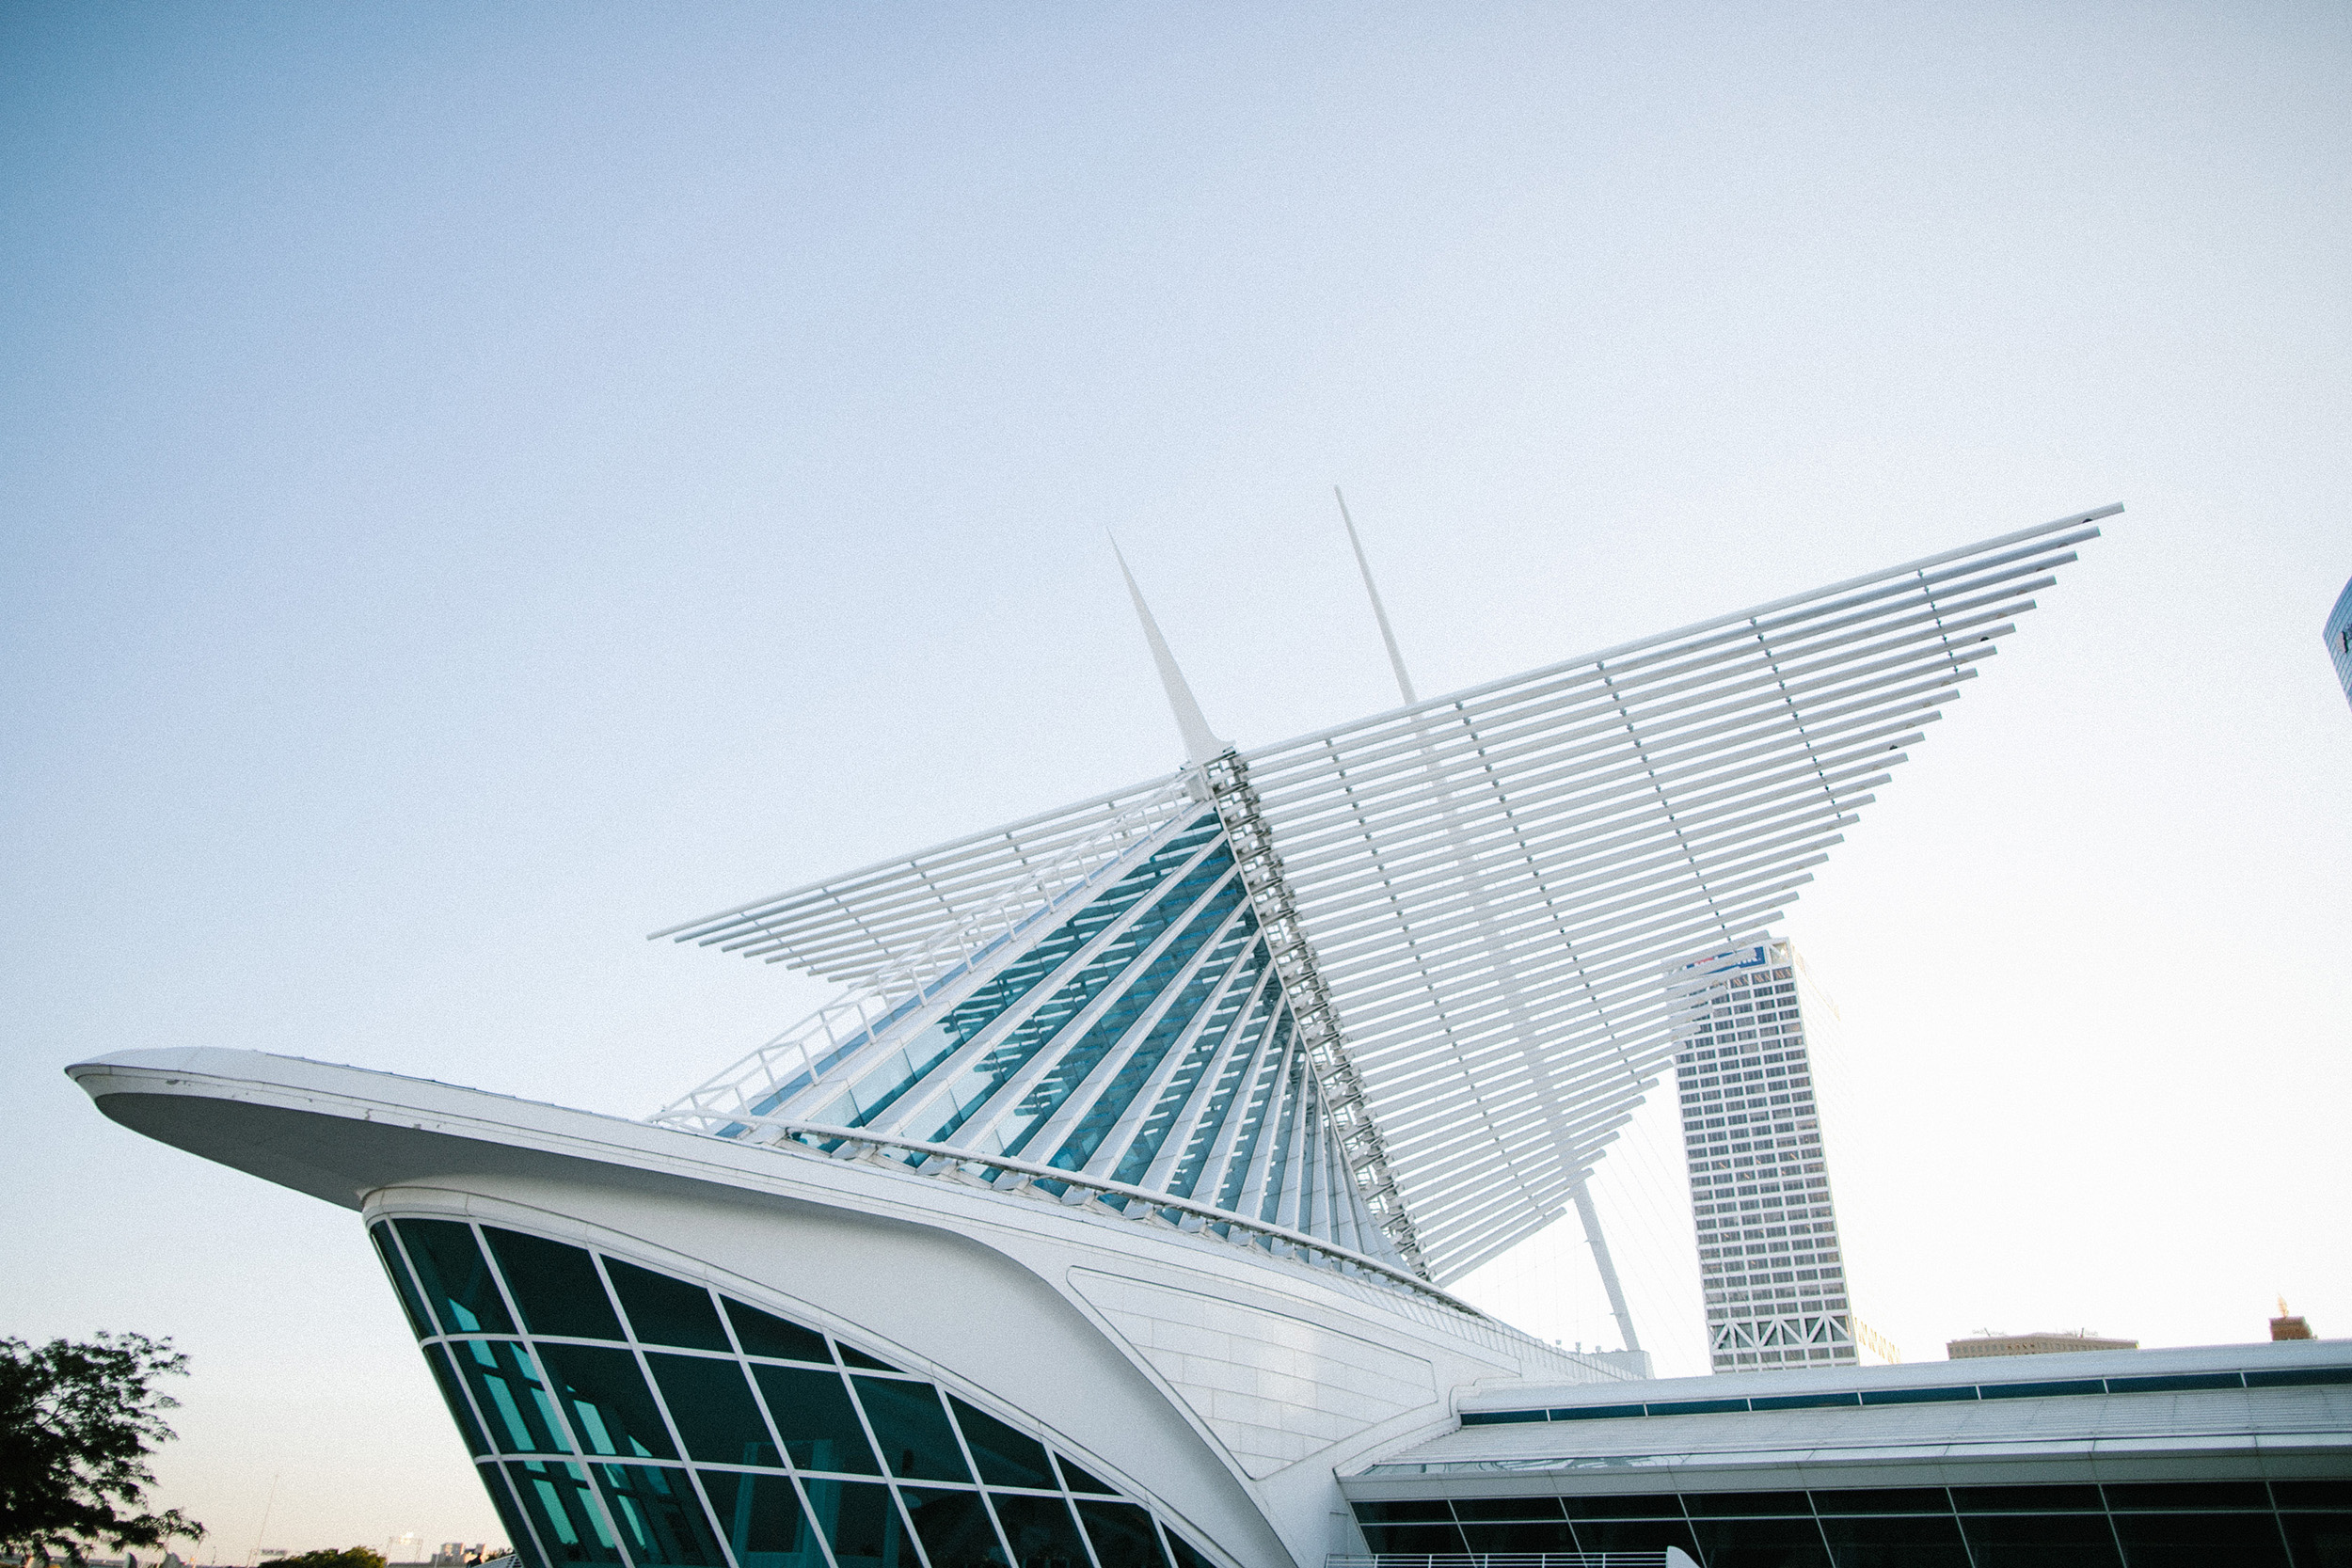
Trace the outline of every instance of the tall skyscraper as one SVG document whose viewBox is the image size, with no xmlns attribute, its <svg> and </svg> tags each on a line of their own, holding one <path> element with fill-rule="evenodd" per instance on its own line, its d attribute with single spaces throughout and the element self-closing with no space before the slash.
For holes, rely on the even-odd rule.
<svg viewBox="0 0 2352 1568">
<path fill-rule="evenodd" d="M 1692 1185 L 1712 1369 L 1718 1372 L 1801 1365 L 1854 1365 L 1859 1358 L 1814 1093 L 1793 948 L 1776 940 L 1718 960 L 1694 1023 L 1677 1056 L 1677 1077 Z"/>
<path fill-rule="evenodd" d="M 2326 625 L 2325 636 L 2330 657 L 2348 701 L 2352 701 L 2352 582 L 2347 582 L 2329 613 Z"/>
</svg>

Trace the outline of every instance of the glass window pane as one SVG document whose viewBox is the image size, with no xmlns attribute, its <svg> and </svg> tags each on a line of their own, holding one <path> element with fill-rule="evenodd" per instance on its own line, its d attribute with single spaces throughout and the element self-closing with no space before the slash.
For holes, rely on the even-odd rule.
<svg viewBox="0 0 2352 1568">
<path fill-rule="evenodd" d="M 949 1403 L 984 1483 L 1050 1490 L 1057 1488 L 1044 1448 L 1033 1438 L 950 1395 Z"/>
<path fill-rule="evenodd" d="M 1786 1515 L 1808 1515 L 1812 1511 L 1806 1493 L 1802 1492 L 1754 1492 L 1750 1493 L 1685 1493 L 1683 1501 L 1690 1515 L 1696 1517 Z"/>
<path fill-rule="evenodd" d="M 881 1484 L 816 1480 L 804 1482 L 810 1513 L 832 1548 L 837 1568 L 916 1568 L 917 1559 L 912 1544 L 908 1542 L 888 1488 Z"/>
<path fill-rule="evenodd" d="M 1007 1560 L 979 1493 L 905 1488 L 901 1495 L 931 1568 L 1004 1568 Z"/>
<path fill-rule="evenodd" d="M 1460 1531 L 1454 1524 L 1365 1525 L 1361 1528 L 1375 1554 L 1457 1556 L 1467 1551 Z"/>
<path fill-rule="evenodd" d="M 869 1377 L 852 1378 L 887 1468 L 898 1479 L 971 1481 L 937 1391 L 931 1385 Z"/>
<path fill-rule="evenodd" d="M 1963 1513 L 1963 1528 L 1977 1568 L 2122 1568 L 2106 1514 L 2005 1514 L 1973 1515 Z"/>
<path fill-rule="evenodd" d="M 554 1387 L 558 1389 L 584 1451 L 609 1456 L 678 1458 L 633 1354 L 627 1350 L 564 1344 L 541 1344 L 536 1349 Z"/>
<path fill-rule="evenodd" d="M 1062 1472 L 1067 1489 L 1073 1492 L 1120 1496 L 1118 1490 L 1097 1479 L 1064 1456 L 1057 1454 L 1056 1458 Z"/>
<path fill-rule="evenodd" d="M 1703 1561 L 1690 1526 L 1679 1521 L 1661 1519 L 1629 1520 L 1579 1520 L 1573 1526 L 1581 1551 L 1589 1553 L 1624 1552 L 1658 1552 L 1671 1546 L 1679 1549 L 1698 1561 Z"/>
<path fill-rule="evenodd" d="M 664 1402 L 691 1458 L 720 1463 L 781 1467 L 783 1463 L 756 1406 L 739 1362 L 649 1353 L 647 1357 Z"/>
<path fill-rule="evenodd" d="M 1949 1516 L 1828 1517 L 1820 1522 L 1836 1568 L 1970 1568 L 1970 1560 L 1956 1520 Z"/>
<path fill-rule="evenodd" d="M 515 1327 L 469 1225 L 442 1220 L 401 1219 L 396 1225 L 426 1300 L 444 1333 L 514 1333 Z"/>
<path fill-rule="evenodd" d="M 2282 1509 L 2326 1509 L 2352 1511 L 2352 1480 L 2325 1480 L 2321 1481 L 2274 1481 L 2271 1484 L 2277 1506 Z"/>
<path fill-rule="evenodd" d="M 576 1464 L 535 1462 L 509 1462 L 503 1468 L 536 1528 L 543 1549 L 555 1563 L 617 1563 L 622 1560 L 584 1473 Z"/>
<path fill-rule="evenodd" d="M 1454 1517 L 1464 1522 L 1493 1521 L 1550 1520 L 1564 1516 L 1560 1501 L 1554 1496 L 1490 1498 L 1457 1498 L 1453 1501 L 1452 1511 Z"/>
<path fill-rule="evenodd" d="M 2205 1510 L 2243 1512 L 2268 1511 L 2271 1505 L 2268 1490 L 2262 1481 L 2171 1482 L 2150 1484 L 2109 1484 L 2104 1488 L 2109 1511 L 2142 1511 L 2181 1512 Z"/>
<path fill-rule="evenodd" d="M 2103 1512 L 2105 1506 L 2096 1486 L 2051 1485 L 2043 1486 L 1961 1487 L 1950 1489 L 1957 1509 L 1963 1513 L 1986 1513 L 2022 1512 L 2095 1513 Z"/>
<path fill-rule="evenodd" d="M 399 1257 L 389 1225 L 381 1222 L 370 1227 L 370 1234 L 381 1261 L 392 1282 L 415 1334 L 421 1338 L 436 1332 L 424 1310 L 421 1300 L 405 1264 Z"/>
<path fill-rule="evenodd" d="M 892 1372 L 901 1370 L 836 1340 L 842 1364 L 848 1367 Z"/>
<path fill-rule="evenodd" d="M 1947 1495 L 1943 1488 L 1914 1487 L 1855 1490 L 1815 1490 L 1811 1495 L 1816 1512 L 1820 1514 L 1947 1513 L 1951 1511 Z"/>
<path fill-rule="evenodd" d="M 2352 1513 L 2289 1513 L 2279 1516 L 2297 1568 L 2352 1568 Z"/>
<path fill-rule="evenodd" d="M 1578 1550 L 1568 1523 L 1563 1519 L 1464 1524 L 1461 1528 L 1468 1550 L 1474 1554 L 1559 1553 L 1571 1554 Z"/>
<path fill-rule="evenodd" d="M 1016 1568 L 1092 1568 L 1069 1505 L 1063 1498 L 993 1493 L 989 1496 Z"/>
<path fill-rule="evenodd" d="M 429 1367 L 470 1454 L 481 1456 L 492 1451 L 479 1426 L 461 1388 L 444 1346 L 424 1346 L 423 1351 Z"/>
<path fill-rule="evenodd" d="M 2266 1512 L 2260 1513 L 2118 1513 L 2112 1519 L 2130 1568 L 2207 1568 L 2225 1562 L 2232 1568 L 2287 1568 L 2288 1560 L 2276 1518 Z"/>
<path fill-rule="evenodd" d="M 675 1279 L 607 1257 L 605 1267 L 637 1339 L 643 1343 L 724 1352 L 732 1351 L 707 1289 L 700 1284 Z"/>
<path fill-rule="evenodd" d="M 531 1334 L 616 1340 L 624 1337 L 590 1255 L 579 1247 L 487 1226 L 484 1231 Z"/>
<path fill-rule="evenodd" d="M 720 1528 L 740 1568 L 825 1568 L 812 1522 L 804 1514 L 798 1493 L 789 1477 L 713 1470 L 697 1470 Z"/>
<path fill-rule="evenodd" d="M 606 1464 L 591 1465 L 625 1540 L 628 1554 L 638 1568 L 724 1568 L 724 1562 L 704 1508 L 685 1469 Z"/>
<path fill-rule="evenodd" d="M 568 1453 L 571 1448 L 555 1418 L 551 1399 L 530 1354 L 518 1342 L 501 1340 L 463 1340 L 450 1347 L 453 1360 L 469 1388 L 497 1448 L 506 1453 Z"/>
<path fill-rule="evenodd" d="M 1645 1495 L 1589 1497 L 1564 1497 L 1561 1500 L 1564 1510 L 1571 1519 L 1683 1519 L 1683 1511 L 1679 1498 L 1673 1493 Z"/>
<path fill-rule="evenodd" d="M 1711 1568 L 1832 1568 L 1818 1527 L 1811 1519 L 1756 1518 L 1730 1520 L 1723 1519 L 1696 1521 L 1693 1526 L 1702 1549 L 1702 1560 Z"/>
<path fill-rule="evenodd" d="M 477 1465 L 477 1473 L 501 1522 L 518 1561 L 533 1568 L 552 1568 L 538 1553 L 527 1517 L 516 1500 L 501 1465 L 493 1462 Z"/>
<path fill-rule="evenodd" d="M 840 1374 L 836 1371 L 762 1366 L 754 1368 L 755 1380 L 792 1464 L 804 1469 L 870 1475 L 881 1473 Z"/>
<path fill-rule="evenodd" d="M 1168 1568 L 1157 1535 L 1145 1510 L 1130 1503 L 1083 1499 L 1075 1504 L 1102 1568 Z"/>
<path fill-rule="evenodd" d="M 831 1360 L 822 1334 L 725 1297 L 726 1312 L 746 1354 L 829 1364 Z"/>
</svg>

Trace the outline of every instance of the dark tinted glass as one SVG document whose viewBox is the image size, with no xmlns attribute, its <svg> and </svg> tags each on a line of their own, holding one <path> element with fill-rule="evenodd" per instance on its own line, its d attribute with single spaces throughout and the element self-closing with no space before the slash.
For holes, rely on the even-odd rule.
<svg viewBox="0 0 2352 1568">
<path fill-rule="evenodd" d="M 2352 1568 L 2352 1513 L 2287 1513 L 2277 1516 L 2298 1568 Z"/>
<path fill-rule="evenodd" d="M 1156 1534 L 1145 1511 L 1132 1504 L 1083 1499 L 1075 1505 L 1102 1568 L 1168 1568 Z"/>
<path fill-rule="evenodd" d="M 486 1226 L 484 1231 L 531 1334 L 618 1340 L 624 1337 L 589 1253 L 581 1248 Z"/>
<path fill-rule="evenodd" d="M 678 1280 L 608 1257 L 605 1267 L 637 1339 L 644 1343 L 725 1352 L 732 1350 L 708 1291 L 703 1285 Z"/>
<path fill-rule="evenodd" d="M 370 1233 L 379 1257 L 399 1296 L 415 1334 L 421 1338 L 435 1332 L 416 1288 L 398 1254 L 388 1224 L 379 1223 L 370 1227 Z"/>
<path fill-rule="evenodd" d="M 1861 1514 L 1949 1513 L 1947 1494 L 1941 1488 L 1890 1488 L 1859 1490 L 1815 1490 L 1811 1495 L 1816 1512 L 1821 1514 Z"/>
<path fill-rule="evenodd" d="M 1356 1514 L 1361 1524 L 1383 1524 L 1438 1522 L 1451 1523 L 1455 1515 L 1445 1498 L 1425 1499 L 1359 1501 L 1354 1504 Z"/>
<path fill-rule="evenodd" d="M 1410 1555 L 1461 1555 L 1467 1550 L 1458 1528 L 1451 1524 L 1409 1524 L 1406 1525 L 1369 1525 L 1361 1527 L 1364 1536 L 1375 1554 Z"/>
<path fill-rule="evenodd" d="M 1811 1519 L 1756 1518 L 1734 1520 L 1721 1519 L 1697 1522 L 1693 1526 L 1707 1568 L 1832 1568 L 1820 1531 Z"/>
<path fill-rule="evenodd" d="M 1064 1456 L 1057 1454 L 1056 1458 L 1061 1470 L 1067 1489 L 1074 1493 L 1087 1493 L 1118 1496 L 1117 1489 L 1102 1481 Z"/>
<path fill-rule="evenodd" d="M 2113 1523 L 2131 1568 L 2204 1568 L 2226 1563 L 2231 1568 L 2287 1568 L 2288 1560 L 2277 1521 L 2270 1513 L 2210 1513 L 2175 1514 L 2125 1513 L 2114 1515 Z"/>
<path fill-rule="evenodd" d="M 1685 1493 L 1683 1502 L 1692 1517 L 1713 1516 L 1803 1515 L 1812 1513 L 1807 1495 L 1802 1492 L 1762 1492 L 1758 1493 Z"/>
<path fill-rule="evenodd" d="M 2104 1506 L 2096 1486 L 1954 1487 L 1950 1490 L 1956 1506 L 1961 1513 L 2058 1512 L 2100 1512 Z"/>
<path fill-rule="evenodd" d="M 1638 1518 L 1680 1519 L 1683 1515 L 1680 1500 L 1675 1494 L 1662 1494 L 1598 1497 L 1565 1497 L 1560 1499 L 1565 1512 L 1570 1519 Z"/>
<path fill-rule="evenodd" d="M 620 1465 L 592 1465 L 636 1568 L 724 1568 L 724 1560 L 702 1504 L 685 1470 Z"/>
<path fill-rule="evenodd" d="M 931 1385 L 859 1376 L 852 1379 L 887 1469 L 895 1478 L 967 1482 L 971 1480 L 937 1392 Z"/>
<path fill-rule="evenodd" d="M 865 1475 L 879 1474 L 879 1467 L 839 1373 L 828 1370 L 761 1366 L 755 1368 L 755 1377 L 792 1463 L 801 1468 Z"/>
<path fill-rule="evenodd" d="M 1563 1517 L 1560 1500 L 1553 1496 L 1495 1498 L 1455 1498 L 1452 1505 L 1454 1517 L 1462 1521 L 1548 1520 Z"/>
<path fill-rule="evenodd" d="M 477 1472 L 520 1562 L 531 1568 L 552 1568 L 538 1554 L 533 1544 L 534 1537 L 526 1515 L 516 1499 L 501 1465 L 484 1464 L 477 1466 Z"/>
<path fill-rule="evenodd" d="M 691 1458 L 726 1464 L 782 1467 L 782 1462 L 757 1409 L 739 1362 L 651 1353 L 646 1357 L 682 1443 Z"/>
<path fill-rule="evenodd" d="M 2103 1381 L 2094 1379 L 2044 1381 L 2028 1383 L 1987 1384 L 1978 1386 L 1979 1397 L 1984 1400 L 2053 1397 L 2098 1394 L 2104 1391 Z"/>
<path fill-rule="evenodd" d="M 2105 1514 L 1963 1514 L 1962 1524 L 1977 1568 L 2122 1568 L 2111 1530 Z"/>
<path fill-rule="evenodd" d="M 1049 1490 L 1057 1487 L 1045 1449 L 1035 1439 L 949 1395 L 949 1403 L 984 1483 Z"/>
<path fill-rule="evenodd" d="M 1824 1518 L 1820 1528 L 1828 1542 L 1836 1568 L 1970 1568 L 1970 1560 L 1955 1519 L 1949 1516 L 1879 1516 Z"/>
<path fill-rule="evenodd" d="M 992 1493 L 991 1499 L 1016 1568 L 1092 1568 L 1069 1504 L 1060 1498 Z"/>
<path fill-rule="evenodd" d="M 452 1358 L 473 1395 L 498 1449 L 510 1453 L 564 1453 L 572 1450 L 555 1418 L 550 1397 L 542 1383 L 537 1368 L 521 1345 L 514 1341 L 466 1340 L 452 1346 Z"/>
<path fill-rule="evenodd" d="M 622 1560 L 593 1497 L 586 1476 L 579 1465 L 550 1462 L 509 1462 L 504 1467 L 516 1493 L 535 1527 L 545 1553 L 554 1563 L 616 1563 Z"/>
<path fill-rule="evenodd" d="M 459 1386 L 446 1349 L 441 1346 L 425 1346 L 423 1351 L 430 1369 L 470 1453 L 479 1456 L 492 1451 L 474 1418 L 472 1412 Z"/>
<path fill-rule="evenodd" d="M 2277 1506 L 2286 1509 L 2332 1509 L 2352 1510 L 2352 1480 L 2325 1480 L 2321 1481 L 2280 1481 L 2271 1483 Z"/>
<path fill-rule="evenodd" d="M 787 1477 L 713 1470 L 697 1471 L 715 1514 L 716 1524 L 741 1568 L 822 1568 L 821 1553 L 792 1482 Z"/>
<path fill-rule="evenodd" d="M 845 1344 L 839 1344 L 841 1363 L 847 1367 L 885 1371 L 897 1371 L 901 1370 Z"/>
<path fill-rule="evenodd" d="M 398 1231 L 418 1275 L 418 1282 L 443 1333 L 513 1333 L 515 1327 L 469 1226 L 451 1221 L 406 1219 L 397 1221 Z"/>
<path fill-rule="evenodd" d="M 2178 1374 L 2106 1379 L 2109 1393 L 2184 1391 L 2241 1387 L 2242 1380 L 2237 1372 Z"/>
<path fill-rule="evenodd" d="M 1578 1549 L 1568 1522 L 1563 1519 L 1469 1524 L 1459 1526 L 1469 1551 L 1474 1554 L 1573 1553 Z"/>
<path fill-rule="evenodd" d="M 2145 1484 L 2108 1484 L 2104 1490 L 2109 1510 L 2178 1512 L 2202 1510 L 2230 1511 L 2266 1510 L 2271 1506 L 2267 1488 L 2260 1481 L 2245 1482 L 2182 1482 Z"/>
<path fill-rule="evenodd" d="M 628 1350 L 564 1344 L 542 1344 L 536 1348 L 552 1386 L 558 1391 L 584 1451 L 604 1455 L 673 1459 L 678 1457 L 633 1355 Z"/>
<path fill-rule="evenodd" d="M 1573 1527 L 1581 1550 L 1588 1553 L 1625 1552 L 1658 1552 L 1669 1547 L 1677 1548 L 1699 1561 L 1698 1548 L 1690 1526 L 1677 1521 L 1660 1520 L 1578 1520 Z"/>
<path fill-rule="evenodd" d="M 726 1312 L 746 1354 L 822 1363 L 832 1361 L 821 1334 L 725 1297 Z"/>
<path fill-rule="evenodd" d="M 887 1488 L 878 1483 L 815 1481 L 804 1483 L 812 1514 L 832 1547 L 838 1568 L 914 1568 L 917 1560 L 912 1544 L 908 1542 Z"/>
<path fill-rule="evenodd" d="M 931 1568 L 1000 1568 L 1008 1561 L 979 1494 L 971 1492 L 935 1491 L 906 1487 L 901 1494 Z"/>
</svg>

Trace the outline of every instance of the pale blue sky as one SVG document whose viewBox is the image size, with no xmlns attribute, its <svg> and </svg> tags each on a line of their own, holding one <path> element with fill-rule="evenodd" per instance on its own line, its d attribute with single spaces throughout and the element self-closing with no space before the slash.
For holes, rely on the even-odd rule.
<svg viewBox="0 0 2352 1568">
<path fill-rule="evenodd" d="M 311 1054 L 636 1115 L 669 1098 L 822 997 L 781 972 L 644 943 L 643 931 L 804 879 L 1158 773 L 1179 754 L 1103 536 L 1116 529 L 1219 732 L 1259 743 L 1387 705 L 1387 673 L 1327 495 L 1345 483 L 1422 689 L 1461 685 L 2117 499 L 2130 506 L 1924 745 L 1808 893 L 1789 928 L 1842 1007 L 1847 1104 L 1830 1150 L 1862 1310 L 1917 1357 L 1973 1327 L 2092 1324 L 2162 1344 L 2252 1338 L 2280 1290 L 2327 1334 L 2352 1333 L 2346 1093 L 2352 720 L 2320 649 L 2319 623 L 2352 567 L 2352 21 L 2341 6 L 725 8 L 15 5 L 0 14 L 0 840 L 5 1091 L 16 1115 L 0 1246 L 0 1332 L 165 1332 L 197 1356 L 164 1497 L 213 1523 L 217 1552 L 496 1532 L 349 1216 L 137 1139 L 98 1117 L 57 1069 L 110 1048 L 201 1042 Z M 1637 1147 L 1604 1181 L 1649 1332 L 1670 1367 L 1694 1370 L 1696 1306 L 1673 1171 Z M 1481 1285 L 1527 1327 L 1572 1340 L 1608 1336 L 1595 1288 L 1547 1238 Z"/>
</svg>

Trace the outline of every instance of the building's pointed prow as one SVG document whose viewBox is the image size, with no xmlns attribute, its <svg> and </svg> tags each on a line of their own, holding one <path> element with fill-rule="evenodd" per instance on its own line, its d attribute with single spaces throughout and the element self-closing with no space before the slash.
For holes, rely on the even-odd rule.
<svg viewBox="0 0 2352 1568">
<path fill-rule="evenodd" d="M 1114 537 L 1112 545 L 1182 736 L 1189 765 L 1202 767 L 1231 749 L 1228 743 L 1215 736 L 1171 653 Z"/>
</svg>

